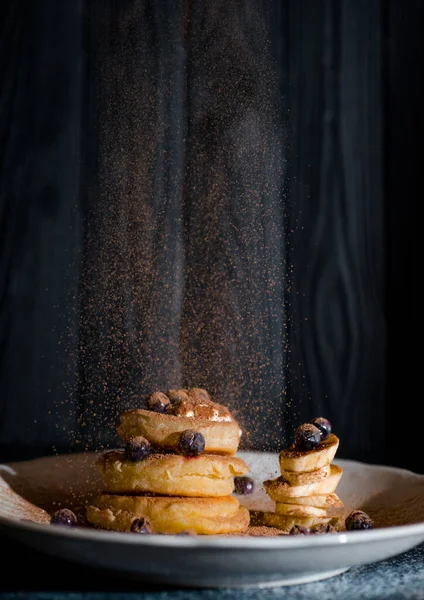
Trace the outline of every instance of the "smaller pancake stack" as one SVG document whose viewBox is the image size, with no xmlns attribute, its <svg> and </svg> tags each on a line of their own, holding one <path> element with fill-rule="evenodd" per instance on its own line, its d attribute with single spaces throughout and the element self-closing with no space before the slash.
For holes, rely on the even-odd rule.
<svg viewBox="0 0 424 600">
<path fill-rule="evenodd" d="M 205 390 L 198 388 L 154 392 L 146 401 L 146 409 L 136 409 L 122 413 L 117 431 L 126 444 L 125 450 L 107 452 L 99 458 L 97 465 L 104 478 L 105 492 L 94 500 L 87 508 L 87 521 L 98 527 L 114 530 L 169 534 L 187 533 L 204 534 L 238 533 L 245 530 L 249 524 L 249 513 L 232 494 L 235 488 L 234 478 L 243 476 L 248 470 L 246 463 L 235 455 L 241 436 L 241 429 L 226 407 L 212 401 Z"/>
<path fill-rule="evenodd" d="M 334 519 L 334 509 L 343 507 L 343 503 L 335 492 L 342 475 L 342 468 L 332 463 L 339 445 L 339 440 L 331 431 L 331 426 L 328 420 L 319 417 L 306 424 L 302 425 L 297 429 L 294 444 L 280 452 L 279 459 L 281 474 L 277 479 L 264 481 L 264 487 L 267 493 L 275 503 L 275 512 L 257 512 L 255 518 L 260 524 L 280 529 L 288 533 L 298 531 L 299 527 L 312 528 L 319 532 L 329 530 Z"/>
</svg>

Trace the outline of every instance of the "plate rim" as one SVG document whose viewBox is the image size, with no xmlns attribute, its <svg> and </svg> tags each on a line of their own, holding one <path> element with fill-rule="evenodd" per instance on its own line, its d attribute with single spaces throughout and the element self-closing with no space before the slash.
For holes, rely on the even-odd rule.
<svg viewBox="0 0 424 600">
<path fill-rule="evenodd" d="M 265 537 L 257 536 L 224 536 L 216 535 L 182 536 L 168 535 L 138 536 L 128 535 L 128 532 L 120 532 L 79 527 L 67 528 L 43 524 L 4 516 L 0 516 L 0 528 L 5 529 L 16 529 L 20 531 L 95 542 L 142 545 L 147 548 L 153 546 L 171 548 L 199 548 L 238 550 L 266 549 L 273 550 L 280 550 L 310 547 L 320 547 L 348 545 L 353 545 L 396 538 L 424 536 L 424 522 L 402 525 L 395 525 L 363 531 L 339 532 L 324 536 L 290 536 L 286 535 Z M 411 476 L 424 482 L 424 475 L 399 467 L 361 462 L 356 460 L 340 458 L 337 462 L 342 465 L 353 465 Z M 11 463 L 2 463 L 0 466 L 10 467 L 46 459 L 72 458 L 72 456 L 80 456 L 84 453 L 68 453 L 70 454 L 54 455 L 35 458 L 28 461 L 18 461 Z M 237 456 L 256 455 L 265 455 L 278 457 L 279 452 L 272 452 L 250 451 L 238 451 Z"/>
<path fill-rule="evenodd" d="M 424 536 L 424 523 L 385 527 L 371 530 L 334 533 L 323 536 L 293 536 L 285 535 L 268 537 L 254 536 L 231 536 L 205 535 L 183 537 L 172 535 L 133 536 L 125 532 L 91 529 L 80 527 L 69 528 L 48 526 L 44 524 L 4 517 L 0 517 L 0 527 L 7 529 L 17 529 L 51 536 L 108 543 L 113 542 L 121 544 L 142 545 L 147 547 L 154 546 L 172 548 L 207 548 L 249 550 L 257 548 L 273 550 L 280 550 L 316 546 L 322 547 L 359 544 L 376 541 L 381 541 L 406 537 Z"/>
</svg>

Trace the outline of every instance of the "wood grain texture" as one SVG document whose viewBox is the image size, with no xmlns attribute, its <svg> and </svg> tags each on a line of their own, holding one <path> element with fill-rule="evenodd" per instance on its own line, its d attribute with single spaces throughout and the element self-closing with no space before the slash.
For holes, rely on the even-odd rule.
<svg viewBox="0 0 424 600">
<path fill-rule="evenodd" d="M 287 428 L 292 428 L 317 413 L 329 417 L 342 442 L 338 454 L 362 459 L 372 455 L 376 461 L 383 458 L 384 425 L 384 359 L 385 348 L 384 291 L 384 247 L 382 82 L 383 64 L 381 30 L 382 17 L 379 2 L 302 1 L 286 2 L 281 14 L 282 65 L 289 113 L 291 148 L 287 173 L 291 216 L 291 234 L 290 263 L 293 267 L 293 277 L 289 292 L 291 314 L 290 331 L 289 404 L 285 411 Z"/>
<path fill-rule="evenodd" d="M 77 1 L 63 5 L 51 0 L 21 4 L 10 2 L 2 4 L 0 63 L 1 75 L 0 124 L 1 169 L 0 178 L 1 267 L 0 273 L 1 409 L 0 438 L 2 444 L 20 446 L 23 454 L 35 446 L 50 452 L 52 444 L 68 448 L 75 425 L 75 398 L 68 399 L 75 375 L 75 338 L 80 224 L 77 208 L 79 193 L 79 172 L 82 35 L 81 24 L 82 3 Z"/>
<path fill-rule="evenodd" d="M 53 445 L 66 449 L 116 444 L 113 426 L 118 413 L 152 389 L 183 385 L 204 385 L 231 406 L 246 429 L 245 447 L 279 449 L 299 423 L 319 413 L 331 419 L 342 441 L 338 455 L 422 470 L 415 452 L 394 450 L 389 426 L 398 416 L 399 397 L 409 403 L 415 384 L 413 356 L 404 350 L 417 319 L 416 296 L 415 204 L 420 184 L 418 158 L 422 131 L 423 3 L 417 0 L 250 0 L 246 3 L 142 0 L 81 0 L 65 3 L 42 0 L 19 7 L 11 1 L 1 4 L 0 189 L 1 264 L 0 269 L 0 451 L 14 457 L 51 451 Z M 397 399 L 396 411 L 388 403 L 391 391 Z"/>
</svg>

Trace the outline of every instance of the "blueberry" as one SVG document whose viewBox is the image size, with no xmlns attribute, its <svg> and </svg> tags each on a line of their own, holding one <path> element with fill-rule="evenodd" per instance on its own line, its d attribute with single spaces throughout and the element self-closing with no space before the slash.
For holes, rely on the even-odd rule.
<svg viewBox="0 0 424 600">
<path fill-rule="evenodd" d="M 188 394 L 184 391 L 176 390 L 168 390 L 166 394 L 171 404 L 172 404 L 183 401 L 187 395 Z"/>
<path fill-rule="evenodd" d="M 164 393 L 160 392 L 155 392 L 149 396 L 146 400 L 146 406 L 148 410 L 160 413 L 165 413 L 168 405 L 170 404 L 170 400 Z"/>
<path fill-rule="evenodd" d="M 235 492 L 236 494 L 245 495 L 253 493 L 254 488 L 254 482 L 252 478 L 246 477 L 234 477 Z"/>
<path fill-rule="evenodd" d="M 181 454 L 193 457 L 202 454 L 205 448 L 205 440 L 202 434 L 193 430 L 186 430 L 181 433 L 180 439 L 178 444 L 178 448 Z"/>
<path fill-rule="evenodd" d="M 132 523 L 131 528 L 131 532 L 141 534 L 148 534 L 146 535 L 152 534 L 152 528 L 150 523 L 146 518 L 142 517 L 140 518 L 136 518 Z"/>
<path fill-rule="evenodd" d="M 294 525 L 288 534 L 293 535 L 309 535 L 311 532 L 309 528 L 301 525 Z"/>
<path fill-rule="evenodd" d="M 144 437 L 140 436 L 139 437 L 135 437 L 128 441 L 125 447 L 125 459 L 133 462 L 137 462 L 143 460 L 149 455 L 151 451 L 151 447 L 148 441 Z"/>
<path fill-rule="evenodd" d="M 312 450 L 318 447 L 321 441 L 321 437 L 319 429 L 315 425 L 308 423 L 300 425 L 296 430 L 295 435 L 295 445 L 298 449 L 307 451 Z"/>
<path fill-rule="evenodd" d="M 175 399 L 174 395 L 171 401 L 170 402 L 166 407 L 166 414 L 173 415 L 178 415 L 181 410 L 184 406 L 184 400 L 180 399 Z"/>
<path fill-rule="evenodd" d="M 65 508 L 59 510 L 55 512 L 51 519 L 51 524 L 57 525 L 72 526 L 77 525 L 77 518 L 75 514 L 70 510 Z"/>
<path fill-rule="evenodd" d="M 357 530 L 363 530 L 370 529 L 374 528 L 374 524 L 372 520 L 364 511 L 358 510 L 353 510 L 347 517 L 345 521 L 346 530 L 350 531 Z"/>
<path fill-rule="evenodd" d="M 203 400 L 208 402 L 210 401 L 210 397 L 208 393 L 205 389 L 199 388 L 193 388 L 189 391 L 191 391 L 191 393 Z"/>
<path fill-rule="evenodd" d="M 310 423 L 317 427 L 320 432 L 321 437 L 321 441 L 323 441 L 327 439 L 331 433 L 332 427 L 330 422 L 326 419 L 321 417 L 318 417 L 311 420 Z"/>
<path fill-rule="evenodd" d="M 311 533 L 314 534 L 320 534 L 333 533 L 337 531 L 335 527 L 329 523 L 324 523 L 326 524 L 320 524 L 316 525 L 311 528 Z"/>
</svg>

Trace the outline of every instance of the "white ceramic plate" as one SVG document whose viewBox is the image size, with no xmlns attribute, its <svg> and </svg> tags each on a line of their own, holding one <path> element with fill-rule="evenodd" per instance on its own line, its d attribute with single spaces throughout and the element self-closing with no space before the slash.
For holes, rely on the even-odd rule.
<svg viewBox="0 0 424 600">
<path fill-rule="evenodd" d="M 374 530 L 310 536 L 249 537 L 207 536 L 142 536 L 81 528 L 69 528 L 48 526 L 48 516 L 43 509 L 52 511 L 60 505 L 77 508 L 85 503 L 88 497 L 101 489 L 101 482 L 94 466 L 95 454 L 43 458 L 10 465 L 0 465 L 0 531 L 26 544 L 49 554 L 145 581 L 182 586 L 211 587 L 271 586 L 297 584 L 327 578 L 338 574 L 353 566 L 379 561 L 403 552 L 424 541 L 424 476 L 404 470 L 343 460 L 334 461 L 345 469 L 337 491 L 347 508 L 364 508 L 375 520 L 377 526 Z M 238 497 L 248 508 L 273 510 L 273 504 L 265 494 L 260 482 L 278 475 L 277 453 L 238 453 L 249 465 L 257 488 L 253 495 Z"/>
</svg>

